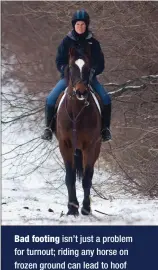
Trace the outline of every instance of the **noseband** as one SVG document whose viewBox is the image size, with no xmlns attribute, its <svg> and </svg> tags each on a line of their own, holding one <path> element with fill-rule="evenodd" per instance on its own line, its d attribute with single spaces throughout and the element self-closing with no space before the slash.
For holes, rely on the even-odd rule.
<svg viewBox="0 0 158 270">
<path fill-rule="evenodd" d="M 81 101 L 83 100 L 85 101 L 84 103 L 87 107 L 89 104 L 88 99 L 90 91 L 89 89 L 89 85 L 88 84 L 83 93 L 79 92 L 81 91 L 75 87 L 76 84 L 82 82 L 80 83 L 84 83 L 82 81 L 78 81 L 73 87 L 73 89 L 71 93 L 67 92 L 68 97 L 69 99 L 73 99 L 75 98 Z"/>
</svg>

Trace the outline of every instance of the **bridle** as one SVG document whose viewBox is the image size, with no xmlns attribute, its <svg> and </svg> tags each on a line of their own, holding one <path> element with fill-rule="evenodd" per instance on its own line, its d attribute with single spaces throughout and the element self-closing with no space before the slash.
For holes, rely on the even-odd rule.
<svg viewBox="0 0 158 270">
<path fill-rule="evenodd" d="M 72 87 L 72 93 L 67 93 L 68 97 L 71 99 L 73 99 L 75 97 L 79 100 L 85 100 L 86 104 L 87 103 L 87 107 L 89 105 L 88 101 L 87 101 L 90 93 L 90 86 L 88 81 L 90 80 L 83 80 L 82 76 L 81 74 L 81 78 L 77 79 L 74 83 L 71 77 L 71 73 L 72 65 L 69 64 L 69 71 Z M 76 87 L 76 86 L 81 83 L 85 85 L 85 88 L 84 92 L 81 93 L 80 91 L 81 90 Z"/>
<path fill-rule="evenodd" d="M 69 66 L 69 74 L 71 82 L 72 86 L 71 84 L 72 89 L 71 93 L 68 91 L 66 92 L 67 98 L 66 98 L 65 99 L 65 110 L 69 118 L 72 123 L 73 128 L 72 129 L 72 136 L 74 153 L 75 155 L 75 152 L 77 144 L 77 136 L 76 131 L 77 133 L 76 126 L 77 122 L 80 120 L 80 116 L 86 107 L 90 105 L 90 102 L 88 101 L 90 93 L 90 90 L 91 88 L 89 84 L 89 77 L 88 80 L 84 81 L 82 75 L 81 78 L 76 79 L 74 83 L 71 77 L 71 71 L 72 67 L 70 63 Z M 67 101 L 68 103 L 67 97 L 69 100 L 79 99 L 77 100 L 84 101 L 78 113 L 75 117 L 70 115 L 68 111 L 68 110 L 67 104 L 68 105 Z M 76 88 L 76 86 L 80 83 L 81 83 L 85 85 L 85 91 L 81 93 L 79 89 Z"/>
</svg>

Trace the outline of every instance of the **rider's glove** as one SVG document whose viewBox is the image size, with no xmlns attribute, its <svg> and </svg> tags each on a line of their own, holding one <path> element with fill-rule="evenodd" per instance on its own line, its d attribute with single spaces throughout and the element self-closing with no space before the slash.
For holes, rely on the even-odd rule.
<svg viewBox="0 0 158 270">
<path fill-rule="evenodd" d="M 66 65 L 62 65 L 60 69 L 62 75 L 64 76 L 64 72 Z"/>
<path fill-rule="evenodd" d="M 89 82 L 91 83 L 94 77 L 95 73 L 95 69 L 93 68 L 90 69 Z"/>
</svg>

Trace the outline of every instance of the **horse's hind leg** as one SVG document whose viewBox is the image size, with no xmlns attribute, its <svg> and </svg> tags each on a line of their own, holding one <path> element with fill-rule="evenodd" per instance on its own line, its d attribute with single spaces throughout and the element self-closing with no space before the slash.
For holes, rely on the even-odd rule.
<svg viewBox="0 0 158 270">
<path fill-rule="evenodd" d="M 78 213 L 79 204 L 76 195 L 76 176 L 73 164 L 73 156 L 72 149 L 67 147 L 67 146 L 59 144 L 60 150 L 61 153 L 64 160 L 66 172 L 65 182 L 67 187 L 68 193 L 68 215 L 78 215 L 79 211 Z"/>
</svg>

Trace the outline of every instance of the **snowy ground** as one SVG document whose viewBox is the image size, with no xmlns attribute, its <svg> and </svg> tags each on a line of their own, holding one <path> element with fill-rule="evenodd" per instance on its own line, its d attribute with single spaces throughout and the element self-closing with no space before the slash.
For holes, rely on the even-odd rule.
<svg viewBox="0 0 158 270">
<path fill-rule="evenodd" d="M 39 145 L 36 151 L 36 155 L 32 157 L 30 154 L 23 156 L 24 150 L 27 152 L 28 146 L 21 150 L 16 151 L 9 153 L 9 157 L 13 156 L 13 162 L 9 163 L 12 159 L 4 162 L 2 188 L 2 224 L 23 225 L 39 225 L 68 224 L 96 224 L 117 225 L 122 224 L 126 225 L 143 224 L 149 224 L 154 225 L 158 224 L 158 200 L 139 199 L 125 194 L 118 188 L 114 189 L 113 182 L 118 180 L 116 175 L 114 180 L 110 178 L 110 174 L 104 172 L 100 169 L 96 168 L 93 182 L 96 187 L 101 186 L 104 181 L 104 186 L 100 189 L 107 199 L 107 200 L 99 198 L 92 189 L 92 214 L 88 217 L 83 216 L 80 214 L 78 218 L 66 216 L 67 208 L 67 192 L 64 180 L 64 172 L 61 167 L 60 162 L 60 158 L 58 161 L 58 149 L 55 149 L 44 163 L 39 168 L 38 157 L 41 163 L 41 156 L 48 152 L 53 146 L 53 144 L 47 143 L 39 143 L 40 139 L 37 139 L 34 148 Z M 77 194 L 80 205 L 82 204 L 83 194 L 81 183 L 77 181 Z M 3 144 L 3 151 L 6 152 L 10 147 Z M 29 175 L 27 175 L 29 171 L 35 168 L 37 167 L 35 171 Z M 27 139 L 31 138 L 31 132 L 27 138 Z M 19 136 L 17 136 L 17 143 L 19 141 Z M 105 184 L 105 179 L 107 179 L 107 184 Z M 97 211 L 103 212 L 99 214 Z M 16 138 L 14 135 L 14 141 Z"/>
<path fill-rule="evenodd" d="M 2 136 L 3 166 L 2 193 L 2 225 L 31 225 L 78 224 L 119 225 L 158 225 L 158 200 L 150 200 L 146 198 L 142 198 L 134 197 L 129 194 L 124 194 L 123 189 L 116 182 L 121 182 L 118 176 L 112 178 L 110 172 L 106 173 L 99 167 L 102 161 L 98 160 L 93 181 L 95 187 L 103 193 L 106 199 L 101 199 L 92 189 L 91 201 L 92 199 L 92 213 L 89 217 L 80 215 L 77 217 L 66 216 L 67 210 L 67 190 L 64 181 L 64 172 L 62 163 L 58 148 L 56 148 L 56 142 L 51 143 L 43 142 L 40 138 L 40 134 L 42 130 L 41 126 L 37 126 L 34 131 L 28 131 L 27 126 L 27 121 L 22 121 L 9 127 L 4 126 Z M 77 181 L 77 194 L 80 205 L 82 205 L 83 193 L 81 183 Z"/>
<path fill-rule="evenodd" d="M 21 183 L 17 182 L 4 181 L 3 186 L 2 218 L 2 225 L 40 225 L 69 224 L 73 225 L 75 224 L 82 225 L 80 224 L 117 225 L 134 225 L 139 224 L 143 225 L 147 224 L 156 225 L 158 224 L 158 201 L 150 201 L 142 199 L 128 199 L 121 196 L 118 199 L 108 200 L 99 199 L 92 196 L 92 216 L 85 217 L 80 214 L 79 217 L 74 217 L 66 216 L 67 206 L 66 208 L 67 201 L 66 190 L 63 183 L 60 188 L 56 189 L 53 184 L 54 180 L 52 176 L 52 184 L 46 184 L 40 179 L 34 176 L 30 182 Z M 80 203 L 82 202 L 82 192 L 80 187 L 77 192 Z M 94 210 L 98 210 L 106 214 L 99 213 Z M 49 212 L 48 209 L 52 209 L 53 212 Z"/>
</svg>

